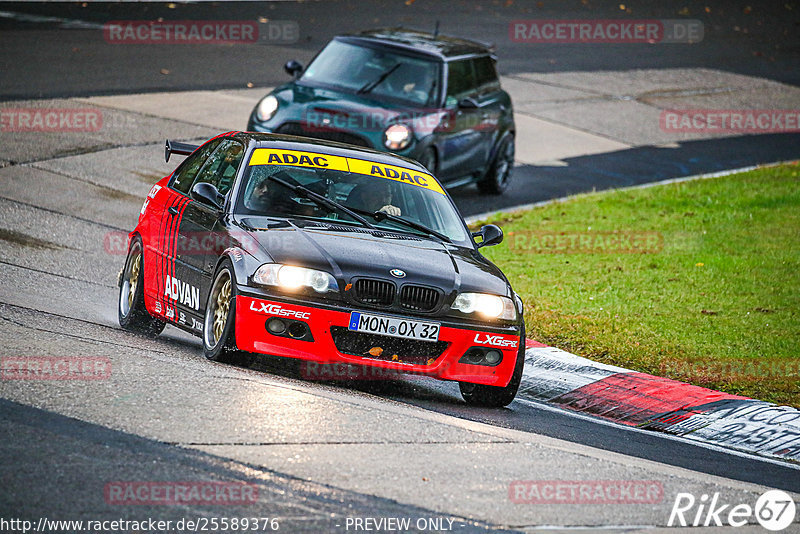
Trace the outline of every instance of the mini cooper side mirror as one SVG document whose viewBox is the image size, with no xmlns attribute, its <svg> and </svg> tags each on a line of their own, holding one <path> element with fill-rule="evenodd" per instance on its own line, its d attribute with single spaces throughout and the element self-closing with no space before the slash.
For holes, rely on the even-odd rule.
<svg viewBox="0 0 800 534">
<path fill-rule="evenodd" d="M 295 78 L 295 79 L 299 77 L 303 70 L 302 64 L 295 60 L 290 60 L 284 65 L 284 69 L 287 73 Z"/>
<path fill-rule="evenodd" d="M 209 183 L 201 182 L 194 185 L 191 191 L 192 198 L 218 209 L 222 209 L 222 197 L 215 186 Z"/>
<path fill-rule="evenodd" d="M 472 233 L 473 240 L 479 248 L 486 246 L 493 246 L 499 244 L 503 241 L 503 232 L 501 228 L 492 224 L 484 226 L 477 232 Z M 480 242 L 476 241 L 478 237 L 482 238 Z"/>
<path fill-rule="evenodd" d="M 458 109 L 477 109 L 479 106 L 478 102 L 474 98 L 470 97 L 466 97 L 458 102 Z"/>
</svg>

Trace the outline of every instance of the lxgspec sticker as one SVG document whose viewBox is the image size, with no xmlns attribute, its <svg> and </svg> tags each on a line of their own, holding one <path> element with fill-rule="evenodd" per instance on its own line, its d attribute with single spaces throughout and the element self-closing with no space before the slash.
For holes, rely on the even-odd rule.
<svg viewBox="0 0 800 534">
<path fill-rule="evenodd" d="M 284 308 L 277 304 L 269 304 L 262 302 L 256 303 L 255 301 L 251 301 L 250 307 L 251 311 L 284 317 L 293 317 L 299 319 L 310 319 L 310 312 L 303 312 Z"/>
<path fill-rule="evenodd" d="M 507 339 L 500 335 L 494 335 L 477 333 L 474 338 L 474 342 L 478 344 L 499 347 L 507 347 L 516 348 L 518 345 L 518 339 Z"/>
</svg>

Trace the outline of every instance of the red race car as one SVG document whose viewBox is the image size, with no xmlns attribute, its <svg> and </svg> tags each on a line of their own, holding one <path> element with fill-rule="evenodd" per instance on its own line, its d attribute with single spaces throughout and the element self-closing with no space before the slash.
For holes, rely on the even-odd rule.
<svg viewBox="0 0 800 534">
<path fill-rule="evenodd" d="M 206 357 L 216 361 L 233 361 L 241 352 L 269 354 L 320 363 L 344 363 L 458 381 L 466 402 L 486 406 L 507 406 L 517 393 L 524 363 L 525 337 L 522 302 L 499 269 L 480 254 L 479 247 L 501 243 L 502 231 L 492 224 L 471 235 L 443 186 L 418 163 L 397 156 L 336 143 L 269 134 L 233 132 L 215 137 L 199 147 L 167 141 L 166 157 L 173 153 L 189 155 L 174 172 L 153 186 L 142 207 L 138 225 L 129 235 L 129 252 L 120 278 L 119 323 L 129 329 L 158 335 L 167 322 L 201 337 Z"/>
</svg>

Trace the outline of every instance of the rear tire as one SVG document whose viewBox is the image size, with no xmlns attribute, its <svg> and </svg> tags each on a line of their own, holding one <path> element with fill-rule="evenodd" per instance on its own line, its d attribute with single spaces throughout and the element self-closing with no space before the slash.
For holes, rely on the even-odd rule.
<svg viewBox="0 0 800 534">
<path fill-rule="evenodd" d="M 245 356 L 236 349 L 235 334 L 236 297 L 238 293 L 233 268 L 231 262 L 225 258 L 218 268 L 213 280 L 206 305 L 202 336 L 204 356 L 208 359 L 222 363 L 240 364 L 245 362 Z"/>
<path fill-rule="evenodd" d="M 523 324 L 520 340 L 520 347 L 518 351 L 517 359 L 512 377 L 507 386 L 503 387 L 485 385 L 462 382 L 458 382 L 461 394 L 467 404 L 475 406 L 498 408 L 507 406 L 514 400 L 520 385 L 523 372 L 525 357 L 525 329 Z"/>
<path fill-rule="evenodd" d="M 144 304 L 144 266 L 143 249 L 141 239 L 137 236 L 132 240 L 123 270 L 120 274 L 119 285 L 120 289 L 118 303 L 118 320 L 121 327 L 127 330 L 154 337 L 161 333 L 165 326 L 164 322 L 150 315 Z"/>
<path fill-rule="evenodd" d="M 500 142 L 497 152 L 493 161 L 483 179 L 477 183 L 478 188 L 482 193 L 498 195 L 503 193 L 509 186 L 514 163 L 515 147 L 514 134 L 507 134 Z"/>
</svg>

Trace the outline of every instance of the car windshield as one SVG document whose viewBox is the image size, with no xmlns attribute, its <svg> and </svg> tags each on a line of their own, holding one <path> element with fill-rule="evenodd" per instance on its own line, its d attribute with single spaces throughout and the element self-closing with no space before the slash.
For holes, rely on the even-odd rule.
<svg viewBox="0 0 800 534">
<path fill-rule="evenodd" d="M 381 48 L 375 48 L 334 40 L 323 49 L 305 71 L 300 79 L 301 82 L 341 89 L 358 94 L 367 94 L 372 98 L 393 100 L 412 106 L 433 106 L 439 86 L 440 64 L 423 58 L 403 55 Z"/>
<path fill-rule="evenodd" d="M 302 151 L 259 148 L 253 151 L 239 191 L 234 211 L 239 214 L 289 218 L 323 220 L 357 226 L 365 226 L 462 243 L 468 240 L 463 222 L 445 192 L 432 176 L 421 171 L 364 160 Z"/>
</svg>

